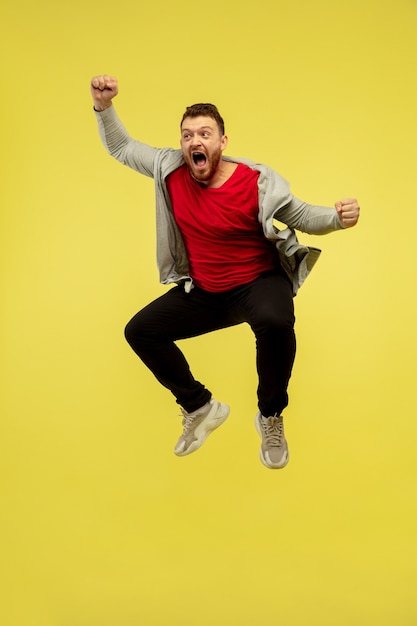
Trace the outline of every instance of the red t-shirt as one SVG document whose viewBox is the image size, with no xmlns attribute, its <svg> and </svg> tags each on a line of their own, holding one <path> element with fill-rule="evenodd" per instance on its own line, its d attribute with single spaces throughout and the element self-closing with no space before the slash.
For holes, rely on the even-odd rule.
<svg viewBox="0 0 417 626">
<path fill-rule="evenodd" d="M 197 183 L 191 176 L 187 166 L 183 165 L 168 176 L 167 184 L 175 219 L 182 234 L 189 262 L 190 274 L 197 286 L 212 292 L 224 291 L 246 283 L 258 277 L 262 272 L 276 268 L 279 264 L 278 254 L 273 243 L 266 239 L 258 219 L 258 180 L 259 172 L 239 163 L 237 168 L 228 180 L 219 188 L 206 188 Z"/>
</svg>

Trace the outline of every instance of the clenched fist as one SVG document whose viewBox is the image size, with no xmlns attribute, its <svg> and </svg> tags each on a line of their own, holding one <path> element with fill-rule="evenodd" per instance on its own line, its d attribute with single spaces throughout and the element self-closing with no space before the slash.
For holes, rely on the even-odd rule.
<svg viewBox="0 0 417 626">
<path fill-rule="evenodd" d="M 344 228 L 348 228 L 353 226 L 357 224 L 359 218 L 360 208 L 358 203 L 356 199 L 352 198 L 347 198 L 342 200 L 335 203 L 335 207 L 339 216 L 341 222 Z"/>
<path fill-rule="evenodd" d="M 92 77 L 91 84 L 91 92 L 94 103 L 94 107 L 96 111 L 102 111 L 111 106 L 111 101 L 118 93 L 118 83 L 117 78 L 106 75 Z"/>
</svg>

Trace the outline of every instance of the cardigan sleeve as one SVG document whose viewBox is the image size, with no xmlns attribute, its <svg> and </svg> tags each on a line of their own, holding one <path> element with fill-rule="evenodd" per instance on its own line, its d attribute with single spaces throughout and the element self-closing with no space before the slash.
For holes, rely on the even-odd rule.
<svg viewBox="0 0 417 626">
<path fill-rule="evenodd" d="M 289 203 L 275 212 L 274 218 L 284 223 L 289 227 L 308 234 L 323 235 L 343 228 L 336 210 L 329 207 L 307 204 L 294 196 Z"/>
<path fill-rule="evenodd" d="M 260 174 L 258 185 L 259 193 L 260 220 L 264 226 L 264 232 L 268 237 L 275 232 L 273 222 L 274 218 L 292 229 L 311 234 L 326 234 L 343 228 L 335 208 L 308 204 L 293 196 L 288 182 L 276 172 L 267 166 L 257 164 Z"/>
<path fill-rule="evenodd" d="M 101 112 L 95 112 L 98 123 L 99 133 L 102 142 L 108 153 L 117 160 L 123 164 L 146 176 L 154 177 L 154 161 L 160 149 L 155 148 L 131 138 L 118 116 L 113 105 Z"/>
</svg>

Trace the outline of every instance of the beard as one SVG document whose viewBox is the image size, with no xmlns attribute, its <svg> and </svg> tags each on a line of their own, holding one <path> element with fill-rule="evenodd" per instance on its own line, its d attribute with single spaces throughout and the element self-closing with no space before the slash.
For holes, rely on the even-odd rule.
<svg viewBox="0 0 417 626">
<path fill-rule="evenodd" d="M 208 183 L 214 176 L 217 170 L 222 157 L 222 152 L 220 148 L 209 155 L 205 155 L 206 158 L 204 167 L 199 168 L 191 156 L 183 157 L 186 163 L 193 179 L 194 179 L 199 183 L 203 185 Z"/>
</svg>

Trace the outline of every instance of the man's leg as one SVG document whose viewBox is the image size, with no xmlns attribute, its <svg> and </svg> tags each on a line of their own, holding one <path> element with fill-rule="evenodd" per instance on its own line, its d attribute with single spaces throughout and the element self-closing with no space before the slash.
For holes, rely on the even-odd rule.
<svg viewBox="0 0 417 626">
<path fill-rule="evenodd" d="M 228 325 L 222 314 L 219 298 L 196 288 L 186 294 L 181 287 L 174 287 L 168 293 L 154 301 L 133 317 L 126 327 L 125 334 L 127 340 L 133 349 L 161 383 L 173 393 L 182 408 L 183 418 L 183 432 L 175 447 L 175 454 L 182 456 L 192 453 L 202 445 L 208 436 L 226 420 L 230 411 L 229 406 L 219 402 L 211 397 L 211 393 L 199 382 L 195 380 L 184 356 L 174 342 L 178 339 L 183 339 L 209 332 Z"/>
<path fill-rule="evenodd" d="M 194 379 L 184 355 L 174 341 L 200 335 L 223 327 L 222 316 L 218 307 L 214 306 L 214 299 L 211 294 L 195 288 L 187 294 L 182 287 L 178 286 L 171 289 L 165 294 L 151 303 L 135 315 L 126 326 L 125 335 L 130 346 L 152 372 L 161 384 L 170 390 L 176 398 L 178 403 L 188 412 L 193 412 L 209 401 L 212 394 L 202 384 Z"/>
<path fill-rule="evenodd" d="M 259 409 L 263 415 L 279 415 L 288 403 L 287 389 L 295 356 L 296 344 L 294 329 L 294 312 L 292 287 L 287 278 L 279 273 L 268 272 L 250 283 L 234 290 L 233 299 L 234 310 L 240 321 L 246 321 L 251 327 L 256 337 L 256 350 L 257 370 L 259 379 L 258 390 L 258 397 Z"/>
<path fill-rule="evenodd" d="M 256 417 L 256 428 L 263 439 L 260 454 L 262 462 L 271 469 L 284 467 L 288 461 L 288 449 L 284 434 L 281 413 L 288 403 L 287 389 L 295 356 L 296 345 L 294 329 L 294 313 L 292 287 L 287 278 L 279 273 L 267 273 L 236 291 L 234 298 L 238 295 L 236 308 L 237 314 L 249 323 L 256 337 L 257 367 L 259 381 L 258 386 L 258 400 L 259 412 Z"/>
</svg>

